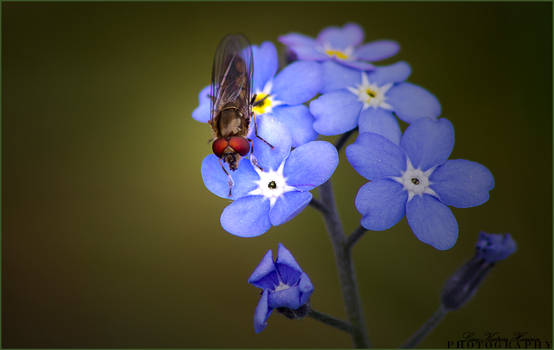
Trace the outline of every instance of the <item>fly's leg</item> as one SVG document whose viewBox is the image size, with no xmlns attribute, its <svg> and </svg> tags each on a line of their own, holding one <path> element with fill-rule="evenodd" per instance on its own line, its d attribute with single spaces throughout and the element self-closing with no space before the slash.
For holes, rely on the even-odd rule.
<svg viewBox="0 0 554 350">
<path fill-rule="evenodd" d="M 251 104 L 253 107 L 261 105 L 265 100 L 265 99 L 269 97 L 269 94 L 265 96 L 261 100 L 257 101 L 255 101 L 257 96 L 255 93 L 251 101 Z"/>
<path fill-rule="evenodd" d="M 227 175 L 228 179 L 229 190 L 228 197 L 232 197 L 232 187 L 234 186 L 234 182 L 232 178 L 228 172 L 225 168 L 221 160 L 221 158 L 218 158 L 220 164 L 222 168 L 226 175 Z"/>
<path fill-rule="evenodd" d="M 254 155 L 253 152 L 254 144 L 252 139 L 248 139 L 251 145 L 251 149 L 250 154 L 251 163 L 262 171 L 264 171 L 264 169 L 258 164 L 257 160 Z"/>
<path fill-rule="evenodd" d="M 252 114 L 254 120 L 255 134 L 256 137 L 261 140 L 273 149 L 275 147 L 272 145 L 263 138 L 262 137 L 258 135 L 257 127 L 257 123 L 255 113 Z"/>
</svg>

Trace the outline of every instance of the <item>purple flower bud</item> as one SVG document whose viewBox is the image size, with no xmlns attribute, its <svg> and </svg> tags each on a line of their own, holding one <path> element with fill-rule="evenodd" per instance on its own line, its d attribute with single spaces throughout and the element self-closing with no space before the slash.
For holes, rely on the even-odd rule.
<svg viewBox="0 0 554 350">
<path fill-rule="evenodd" d="M 513 253 L 517 250 L 517 246 L 515 242 L 511 237 L 510 234 L 489 234 L 484 232 L 480 232 L 476 247 L 477 255 L 481 258 L 489 262 L 493 263 L 497 261 L 503 260 Z"/>
<path fill-rule="evenodd" d="M 441 303 L 446 310 L 456 310 L 465 304 L 476 292 L 479 286 L 496 262 L 504 259 L 516 251 L 516 244 L 509 234 L 504 235 L 500 234 L 488 234 L 481 231 L 476 246 L 476 254 L 451 276 L 444 285 L 441 297 Z"/>
<path fill-rule="evenodd" d="M 256 333 L 261 332 L 267 326 L 267 320 L 274 309 L 291 319 L 303 318 L 309 310 L 309 300 L 314 288 L 309 278 L 302 270 L 288 249 L 281 244 L 279 244 L 277 259 L 273 261 L 271 249 L 268 251 L 248 280 L 249 283 L 263 290 L 262 295 L 256 308 L 254 319 L 254 328 Z"/>
</svg>

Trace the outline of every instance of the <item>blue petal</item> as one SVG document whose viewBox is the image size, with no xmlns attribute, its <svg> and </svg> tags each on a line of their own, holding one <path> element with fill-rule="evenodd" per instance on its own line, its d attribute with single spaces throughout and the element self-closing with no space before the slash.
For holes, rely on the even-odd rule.
<svg viewBox="0 0 554 350">
<path fill-rule="evenodd" d="M 377 61 L 385 59 L 394 56 L 400 50 L 400 46 L 397 42 L 390 40 L 378 40 L 363 45 L 357 48 L 354 53 L 355 57 L 363 59 L 369 61 Z"/>
<path fill-rule="evenodd" d="M 357 46 L 363 41 L 364 35 L 363 29 L 358 25 L 354 23 L 347 23 L 341 28 L 337 26 L 331 26 L 326 28 L 321 31 L 317 37 L 317 42 L 321 45 L 328 44 L 334 49 L 344 49 L 351 46 Z"/>
<path fill-rule="evenodd" d="M 259 288 L 266 289 L 272 289 L 279 285 L 278 273 L 272 258 L 272 251 L 268 249 L 268 251 L 263 258 L 259 264 L 249 278 L 247 282 Z"/>
<path fill-rule="evenodd" d="M 316 131 L 313 128 L 314 119 L 309 111 L 307 106 L 303 105 L 296 106 L 277 106 L 272 112 L 272 116 L 283 123 L 287 127 L 291 134 L 292 138 L 292 147 L 298 147 L 303 144 L 316 139 L 318 135 Z"/>
<path fill-rule="evenodd" d="M 270 291 L 268 300 L 270 308 L 275 308 L 283 307 L 291 309 L 298 309 L 302 304 L 300 303 L 301 299 L 301 294 L 298 286 L 294 286 L 289 288 L 277 291 Z"/>
<path fill-rule="evenodd" d="M 226 163 L 223 163 L 227 171 L 231 176 L 234 182 L 232 189 L 232 197 L 228 197 L 229 189 L 228 177 L 222 169 L 218 158 L 213 153 L 204 158 L 201 167 L 201 174 L 206 188 L 219 197 L 227 199 L 237 199 L 246 195 L 257 186 L 255 181 L 259 180 L 259 177 L 253 168 L 249 160 L 245 158 L 241 158 L 237 171 L 231 171 Z"/>
<path fill-rule="evenodd" d="M 446 119 L 433 120 L 428 118 L 423 118 L 415 122 L 408 127 L 404 133 L 401 140 L 401 146 L 406 152 L 414 168 L 419 168 L 425 171 L 430 168 L 445 163 L 452 151 L 454 144 L 454 130 L 452 124 Z"/>
<path fill-rule="evenodd" d="M 259 138 L 255 136 L 253 130 L 250 136 L 253 141 L 254 147 L 253 153 L 257 162 L 265 171 L 272 170 L 276 170 L 288 155 L 292 144 L 292 138 L 288 129 L 283 122 L 281 122 L 269 115 L 264 115 L 260 118 L 258 118 L 258 135 L 270 144 L 273 148 L 271 147 Z"/>
<path fill-rule="evenodd" d="M 401 83 L 391 88 L 386 94 L 387 101 L 393 108 L 398 117 L 407 123 L 411 123 L 422 117 L 435 118 L 441 115 L 441 106 L 437 98 L 431 93 L 419 86 L 409 83 Z"/>
<path fill-rule="evenodd" d="M 193 119 L 197 120 L 197 121 L 205 123 L 209 122 L 210 118 L 210 112 L 211 102 L 209 96 L 211 92 L 211 85 L 207 85 L 209 86 L 204 87 L 200 93 L 198 97 L 199 101 L 199 106 L 193 111 L 192 115 Z"/>
<path fill-rule="evenodd" d="M 210 98 L 209 96 L 211 92 L 211 85 L 208 85 L 202 89 L 198 96 L 199 104 L 206 103 L 204 102 L 210 103 Z"/>
<path fill-rule="evenodd" d="M 335 58 L 333 58 L 335 61 L 340 63 L 350 68 L 355 69 L 361 71 L 370 71 L 376 68 L 375 67 L 375 66 L 369 63 L 361 61 L 353 60 L 343 60 Z"/>
<path fill-rule="evenodd" d="M 335 170 L 338 164 L 338 153 L 335 147 L 327 141 L 312 141 L 301 146 L 293 150 L 286 161 L 283 174 L 287 180 L 288 185 L 293 186 L 302 191 L 308 191 L 320 185 L 328 180 Z"/>
<path fill-rule="evenodd" d="M 275 264 L 277 267 L 282 282 L 287 285 L 291 286 L 296 285 L 299 280 L 300 276 L 303 272 L 299 265 L 296 261 L 291 253 L 283 244 L 279 243 L 278 249 L 278 253 L 277 258 Z"/>
<path fill-rule="evenodd" d="M 303 34 L 295 33 L 294 32 L 281 36 L 278 37 L 278 41 L 287 46 L 310 46 L 315 47 L 316 43 L 315 39 L 310 37 Z"/>
<path fill-rule="evenodd" d="M 440 250 L 445 250 L 449 249 L 455 245 L 458 235 L 458 224 L 451 210 L 445 205 L 435 198 L 426 194 L 414 196 L 406 205 L 406 217 L 409 225 L 416 236 L 419 240 Z"/>
<path fill-rule="evenodd" d="M 211 105 L 208 101 L 208 103 L 204 103 L 199 105 L 193 112 L 192 115 L 193 119 L 203 123 L 208 123 L 210 119 L 210 109 Z"/>
<path fill-rule="evenodd" d="M 300 304 L 302 305 L 306 304 L 309 300 L 312 293 L 313 293 L 314 287 L 311 281 L 307 275 L 308 274 L 302 273 L 298 286 L 298 287 L 300 291 Z"/>
<path fill-rule="evenodd" d="M 362 111 L 359 120 L 359 133 L 372 132 L 383 136 L 398 145 L 400 144 L 401 130 L 396 118 L 393 115 L 391 111 L 388 111 L 381 108 L 369 108 L 364 111 Z"/>
<path fill-rule="evenodd" d="M 277 51 L 273 43 L 267 41 L 258 46 L 252 46 L 254 67 L 253 68 L 253 92 L 264 90 L 263 89 L 266 83 L 272 79 L 277 71 L 278 65 L 278 60 Z"/>
<path fill-rule="evenodd" d="M 240 198 L 229 205 L 225 208 L 221 216 L 220 221 L 223 228 L 228 232 L 234 235 L 242 237 L 253 237 L 258 236 L 266 232 L 271 226 L 269 215 L 269 201 L 265 200 L 263 196 L 247 196 Z"/>
<path fill-rule="evenodd" d="M 323 84 L 322 93 L 326 93 L 341 89 L 345 89 L 348 87 L 353 87 L 361 83 L 361 74 L 359 70 L 354 69 L 343 66 L 332 60 L 322 63 Z"/>
<path fill-rule="evenodd" d="M 406 157 L 403 150 L 386 138 L 380 135 L 372 133 L 360 133 L 353 144 L 346 147 L 346 156 L 349 162 L 359 174 L 370 180 L 377 180 L 383 178 L 394 176 L 400 176 L 402 171 L 406 169 Z"/>
<path fill-rule="evenodd" d="M 411 68 L 409 64 L 405 62 L 401 61 L 390 65 L 376 67 L 373 71 L 368 74 L 368 80 L 380 86 L 389 83 L 396 83 L 405 81 L 411 74 Z M 388 100 L 388 92 L 387 94 L 387 102 Z"/>
<path fill-rule="evenodd" d="M 323 81 L 321 64 L 314 62 L 299 61 L 291 64 L 284 68 L 274 79 L 272 89 L 272 95 L 274 95 L 275 99 L 283 102 L 289 105 L 295 105 L 303 103 L 311 99 L 319 93 L 322 87 Z"/>
<path fill-rule="evenodd" d="M 353 129 L 357 126 L 362 104 L 355 95 L 348 91 L 344 90 L 338 90 L 338 91 L 327 93 L 312 101 L 309 107 L 312 114 L 316 120 L 313 126 L 316 131 L 320 134 L 329 136 L 341 134 Z"/>
<path fill-rule="evenodd" d="M 310 203 L 312 196 L 310 192 L 291 191 L 286 193 L 280 197 L 279 197 L 270 211 L 270 220 L 272 225 L 277 226 L 287 222 L 296 216 Z"/>
<path fill-rule="evenodd" d="M 265 289 L 259 301 L 254 314 L 254 329 L 257 334 L 262 331 L 266 328 L 267 324 L 267 320 L 273 310 L 269 308 L 269 291 Z"/>
<path fill-rule="evenodd" d="M 384 179 L 370 182 L 361 187 L 356 197 L 355 202 L 356 208 L 363 216 L 361 222 L 362 226 L 369 230 L 377 231 L 381 231 L 389 229 L 401 220 L 405 213 L 405 207 L 408 196 L 402 185 L 392 180 Z"/>
<path fill-rule="evenodd" d="M 311 46 L 293 46 L 289 49 L 296 54 L 298 60 L 315 61 L 322 61 L 329 60 L 330 57 L 323 53 L 315 47 Z"/>
<path fill-rule="evenodd" d="M 490 171 L 484 166 L 475 162 L 462 159 L 456 160 L 449 160 L 445 163 L 437 168 L 430 176 L 431 186 L 439 196 L 440 200 L 447 205 L 459 208 L 466 208 L 480 205 L 489 200 L 489 191 L 494 188 L 494 178 Z"/>
</svg>

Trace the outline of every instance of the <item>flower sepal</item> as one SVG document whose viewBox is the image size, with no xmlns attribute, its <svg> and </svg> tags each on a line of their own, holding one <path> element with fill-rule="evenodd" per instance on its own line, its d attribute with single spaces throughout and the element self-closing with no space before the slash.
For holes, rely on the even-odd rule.
<svg viewBox="0 0 554 350">
<path fill-rule="evenodd" d="M 309 304 L 305 304 L 300 307 L 301 308 L 293 309 L 292 309 L 284 307 L 280 307 L 276 309 L 277 311 L 286 317 L 290 319 L 302 319 L 307 316 L 308 312 L 309 312 L 310 308 Z"/>
</svg>

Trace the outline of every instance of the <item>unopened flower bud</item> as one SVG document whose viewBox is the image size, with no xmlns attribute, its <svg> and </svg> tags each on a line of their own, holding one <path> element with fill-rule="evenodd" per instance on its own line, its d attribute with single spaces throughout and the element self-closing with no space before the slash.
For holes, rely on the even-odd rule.
<svg viewBox="0 0 554 350">
<path fill-rule="evenodd" d="M 269 250 L 250 277 L 248 282 L 253 285 L 262 289 L 263 291 L 255 312 L 254 319 L 254 328 L 256 333 L 261 332 L 266 327 L 268 318 L 274 309 L 291 319 L 297 319 L 305 317 L 309 310 L 309 300 L 314 288 L 312 283 L 309 278 L 300 267 L 288 249 L 281 244 L 279 244 L 277 259 L 273 261 L 271 249 Z"/>
<path fill-rule="evenodd" d="M 481 231 L 476 246 L 476 254 L 451 276 L 444 285 L 441 297 L 441 303 L 446 310 L 456 310 L 465 304 L 476 292 L 479 286 L 496 262 L 504 259 L 516 251 L 517 247 L 515 242 L 509 234 L 488 234 Z"/>
</svg>

